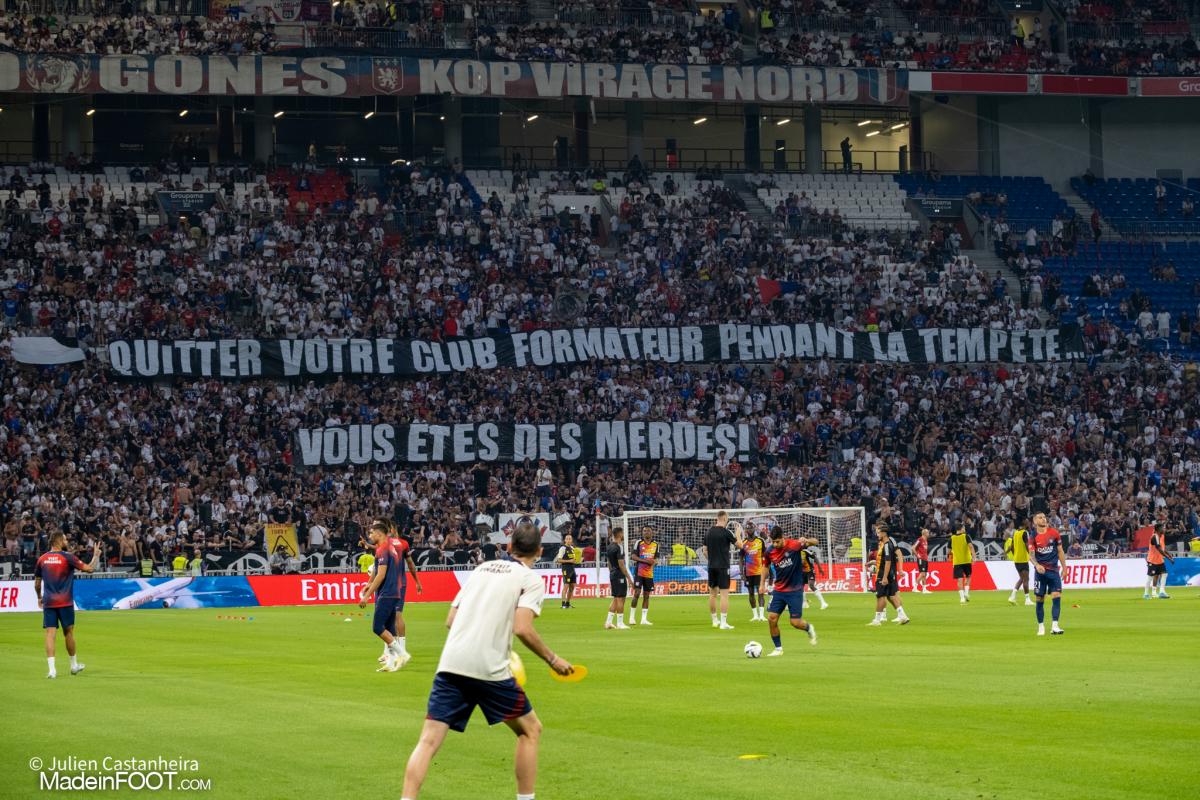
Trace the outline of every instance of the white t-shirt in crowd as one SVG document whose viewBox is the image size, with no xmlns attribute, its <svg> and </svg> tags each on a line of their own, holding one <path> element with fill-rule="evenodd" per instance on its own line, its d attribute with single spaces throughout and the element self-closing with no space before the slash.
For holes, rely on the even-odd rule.
<svg viewBox="0 0 1200 800">
<path fill-rule="evenodd" d="M 537 486 L 548 486 L 551 484 L 552 474 L 548 467 L 542 467 L 537 470 L 535 479 Z"/>
<path fill-rule="evenodd" d="M 509 662 L 513 632 L 515 609 L 530 608 L 536 617 L 540 615 L 544 596 L 544 587 L 541 578 L 520 561 L 488 561 L 476 567 L 452 604 L 457 611 L 436 670 L 487 681 L 501 681 L 512 677 Z"/>
</svg>

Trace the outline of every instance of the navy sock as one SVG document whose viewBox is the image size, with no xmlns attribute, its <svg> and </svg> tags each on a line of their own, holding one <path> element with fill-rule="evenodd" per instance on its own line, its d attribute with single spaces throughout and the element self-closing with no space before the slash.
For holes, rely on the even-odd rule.
<svg viewBox="0 0 1200 800">
<path fill-rule="evenodd" d="M 782 643 L 781 636 L 777 635 L 771 637 L 773 643 L 776 648 L 782 648 Z"/>
<path fill-rule="evenodd" d="M 1044 624 L 1044 602 L 1040 600 L 1036 602 L 1036 614 L 1039 624 Z"/>
<path fill-rule="evenodd" d="M 1059 620 L 1060 612 L 1060 605 L 1061 603 L 1060 598 L 1052 598 L 1052 619 L 1055 623 Z"/>
</svg>

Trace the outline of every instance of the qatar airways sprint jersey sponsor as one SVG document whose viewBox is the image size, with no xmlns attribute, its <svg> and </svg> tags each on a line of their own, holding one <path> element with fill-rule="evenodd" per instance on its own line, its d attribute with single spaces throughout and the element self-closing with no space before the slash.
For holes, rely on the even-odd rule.
<svg viewBox="0 0 1200 800">
<path fill-rule="evenodd" d="M 787 539 L 779 546 L 771 546 L 766 553 L 767 562 L 773 567 L 775 576 L 774 591 L 779 592 L 792 592 L 802 590 L 805 582 L 803 577 L 802 556 L 803 545 L 799 540 Z"/>
<path fill-rule="evenodd" d="M 35 576 L 40 576 L 43 584 L 43 608 L 56 608 L 73 607 L 73 584 L 75 571 L 83 569 L 84 563 L 74 555 L 64 551 L 55 550 L 44 553 L 37 561 L 34 572 Z"/>
<path fill-rule="evenodd" d="M 1048 571 L 1058 572 L 1060 567 L 1058 549 L 1061 545 L 1061 537 L 1058 531 L 1052 528 L 1047 528 L 1044 532 L 1031 536 L 1033 554 L 1037 562 Z"/>
<path fill-rule="evenodd" d="M 763 562 L 766 545 L 762 538 L 754 537 L 745 542 L 742 547 L 743 561 L 743 573 L 747 576 L 758 576 L 763 574 Z"/>
<path fill-rule="evenodd" d="M 659 547 L 657 542 L 647 542 L 640 540 L 636 543 L 635 552 L 636 558 L 648 559 L 650 563 L 646 563 L 638 562 L 636 573 L 638 577 L 647 578 L 654 578 L 654 560 L 656 559 Z"/>
<path fill-rule="evenodd" d="M 395 549 L 388 540 L 375 547 L 375 568 L 376 572 L 386 565 L 386 572 L 382 582 L 376 590 L 376 599 L 388 599 L 401 597 L 400 582 L 403 572 L 403 565 Z"/>
</svg>

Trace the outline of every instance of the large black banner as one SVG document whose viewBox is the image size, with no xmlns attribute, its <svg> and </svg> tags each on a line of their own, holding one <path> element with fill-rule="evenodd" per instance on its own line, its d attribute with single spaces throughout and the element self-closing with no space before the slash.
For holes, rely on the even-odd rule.
<svg viewBox="0 0 1200 800">
<path fill-rule="evenodd" d="M 988 328 L 913 329 L 888 333 L 849 332 L 821 324 L 766 325 L 724 324 L 680 327 L 604 327 L 539 330 L 476 338 L 440 341 L 393 339 L 319 339 L 115 340 L 107 346 L 111 370 L 126 378 L 309 379 L 348 376 L 410 376 L 512 367 L 563 365 L 595 361 L 627 361 L 673 363 L 768 362 L 780 359 L 816 359 L 903 364 L 1036 363 L 1078 360 L 1085 358 L 1081 330 L 1076 324 L 1051 329 L 1014 331 Z"/>
<path fill-rule="evenodd" d="M 374 424 L 339 426 L 297 430 L 294 463 L 299 467 L 408 463 L 526 462 L 540 459 L 565 462 L 650 461 L 665 458 L 711 462 L 723 457 L 742 462 L 749 461 L 756 443 L 749 424 L 700 424 L 688 422 L 605 421 L 589 423 L 544 424 L 472 423 L 449 425 L 417 424 L 404 425 Z"/>
</svg>

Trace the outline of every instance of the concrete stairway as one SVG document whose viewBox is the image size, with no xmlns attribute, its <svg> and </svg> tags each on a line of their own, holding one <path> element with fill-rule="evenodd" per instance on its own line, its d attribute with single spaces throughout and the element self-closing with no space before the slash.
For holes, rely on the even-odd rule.
<svg viewBox="0 0 1200 800">
<path fill-rule="evenodd" d="M 1064 187 L 1060 187 L 1058 191 L 1060 195 L 1083 221 L 1086 226 L 1090 224 L 1090 219 L 1094 208 L 1085 200 L 1068 184 Z M 1123 237 L 1101 216 L 1100 220 L 1103 239 L 1119 239 Z M 1088 235 L 1090 238 L 1090 227 Z"/>
<path fill-rule="evenodd" d="M 1021 302 L 1020 278 L 1008 268 L 1005 262 L 1001 259 L 991 250 L 980 249 L 978 250 L 962 250 L 963 254 L 971 258 L 981 271 L 991 278 L 999 271 L 1006 282 L 1006 293 L 1019 307 Z"/>
</svg>

